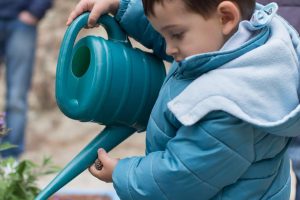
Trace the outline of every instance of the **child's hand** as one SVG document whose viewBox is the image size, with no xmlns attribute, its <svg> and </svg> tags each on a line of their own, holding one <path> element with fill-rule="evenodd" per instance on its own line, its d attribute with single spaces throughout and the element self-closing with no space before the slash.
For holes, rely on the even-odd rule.
<svg viewBox="0 0 300 200">
<path fill-rule="evenodd" d="M 98 152 L 98 158 L 102 164 L 103 165 L 102 169 L 96 169 L 95 164 L 92 165 L 89 169 L 90 173 L 94 176 L 103 181 L 108 182 L 112 182 L 112 175 L 113 171 L 119 160 L 114 158 L 109 157 L 109 156 L 104 149 L 99 149 Z"/>
<path fill-rule="evenodd" d="M 68 27 L 76 17 L 87 11 L 91 11 L 88 21 L 88 28 L 91 28 L 95 26 L 97 21 L 100 16 L 104 14 L 109 13 L 115 14 L 119 6 L 119 0 L 81 0 L 76 6 L 75 8 L 70 14 L 66 23 Z"/>
</svg>

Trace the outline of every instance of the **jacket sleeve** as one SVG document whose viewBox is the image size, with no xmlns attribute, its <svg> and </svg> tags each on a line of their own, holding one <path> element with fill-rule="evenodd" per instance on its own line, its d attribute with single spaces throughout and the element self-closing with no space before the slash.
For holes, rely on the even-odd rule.
<svg viewBox="0 0 300 200">
<path fill-rule="evenodd" d="M 184 199 L 197 200 L 201 197 L 202 200 L 209 199 L 213 197 L 224 187 L 235 182 L 247 169 L 250 165 L 254 158 L 253 145 L 253 127 L 227 114 L 222 112 L 215 114 L 210 114 L 193 126 L 184 126 L 179 129 L 176 136 L 169 141 L 165 150 L 150 153 L 144 157 L 137 157 L 127 158 L 119 161 L 113 173 L 113 181 L 115 189 L 122 200 L 180 200 Z"/>
<path fill-rule="evenodd" d="M 46 12 L 52 5 L 53 4 L 52 0 L 32 0 L 28 8 L 28 11 L 32 14 L 39 19 L 42 19 Z"/>
<path fill-rule="evenodd" d="M 119 9 L 115 17 L 116 19 L 129 36 L 133 38 L 142 44 L 146 47 L 153 50 L 154 54 L 163 59 L 171 62 L 173 60 L 172 57 L 168 56 L 165 51 L 166 49 L 166 45 L 165 41 L 161 35 L 156 31 L 154 29 L 144 14 L 143 6 L 141 0 L 120 0 L 120 4 Z"/>
</svg>

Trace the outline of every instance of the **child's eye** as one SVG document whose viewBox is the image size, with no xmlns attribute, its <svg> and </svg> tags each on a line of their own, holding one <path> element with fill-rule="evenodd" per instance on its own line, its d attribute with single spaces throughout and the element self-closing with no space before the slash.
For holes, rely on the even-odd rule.
<svg viewBox="0 0 300 200">
<path fill-rule="evenodd" d="M 181 33 L 175 33 L 171 34 L 171 38 L 174 39 L 178 39 L 176 40 L 181 39 L 182 39 L 183 35 L 183 32 L 179 32 Z"/>
</svg>

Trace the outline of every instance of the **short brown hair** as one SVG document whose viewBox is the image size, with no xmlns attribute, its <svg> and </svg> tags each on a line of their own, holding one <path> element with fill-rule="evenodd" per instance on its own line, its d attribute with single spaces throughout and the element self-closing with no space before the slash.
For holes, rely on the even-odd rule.
<svg viewBox="0 0 300 200">
<path fill-rule="evenodd" d="M 226 0 L 182 0 L 188 9 L 195 12 L 200 14 L 205 17 L 209 17 L 211 13 L 215 10 L 220 3 Z M 255 0 L 228 0 L 234 2 L 238 5 L 241 12 L 242 18 L 245 19 L 249 20 L 251 17 L 254 11 L 255 7 Z M 171 0 L 141 0 L 143 1 L 144 11 L 147 16 L 150 15 L 155 15 L 154 10 L 154 4 L 157 3 L 164 3 L 164 1 L 173 1 Z"/>
</svg>

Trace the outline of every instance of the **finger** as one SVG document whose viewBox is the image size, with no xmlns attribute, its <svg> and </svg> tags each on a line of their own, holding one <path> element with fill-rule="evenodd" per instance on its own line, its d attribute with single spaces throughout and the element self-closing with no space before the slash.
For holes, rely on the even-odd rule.
<svg viewBox="0 0 300 200">
<path fill-rule="evenodd" d="M 71 13 L 68 18 L 67 22 L 67 26 L 68 25 L 78 16 L 87 9 L 87 5 L 86 1 L 82 1 L 84 0 L 81 1 L 77 4 L 75 8 Z"/>
<path fill-rule="evenodd" d="M 102 148 L 101 147 L 98 151 L 98 158 L 102 163 L 105 167 L 106 164 L 110 164 L 109 163 L 111 159 L 106 151 Z"/>
<path fill-rule="evenodd" d="M 102 14 L 106 14 L 108 12 L 108 8 L 106 8 L 104 4 L 95 4 L 94 8 L 91 11 L 90 16 L 89 14 L 88 25 L 90 27 L 95 27 L 97 22 L 97 21 Z"/>
<path fill-rule="evenodd" d="M 81 1 L 77 4 L 75 8 L 70 14 L 67 20 L 66 25 L 68 25 L 69 26 L 73 20 L 81 14 L 86 11 L 89 11 L 89 8 L 93 6 L 88 6 L 90 5 L 86 2 L 88 1 L 83 1 L 83 0 Z"/>
<path fill-rule="evenodd" d="M 103 164 L 101 160 L 102 158 L 105 162 L 108 158 L 106 158 L 109 156 L 105 154 L 107 154 L 105 150 L 101 148 L 100 148 L 97 153 L 98 153 L 98 157 L 95 161 L 94 164 L 92 164 L 89 168 L 90 172 L 95 176 L 99 175 L 99 173 L 97 173 L 103 169 Z"/>
<path fill-rule="evenodd" d="M 89 171 L 92 175 L 100 180 L 105 181 L 103 178 L 104 177 L 106 172 L 105 169 L 100 170 L 96 169 L 95 164 L 91 165 L 88 169 Z"/>
<path fill-rule="evenodd" d="M 101 26 L 98 24 L 96 24 L 92 27 L 87 26 L 89 25 L 85 25 L 84 28 L 87 29 L 95 28 Z"/>
<path fill-rule="evenodd" d="M 110 157 L 106 151 L 104 149 L 100 148 L 98 151 L 98 159 L 100 160 L 104 167 L 104 169 L 106 165 L 108 168 L 112 166 L 111 165 L 116 161 L 113 161 L 117 159 L 115 159 Z"/>
<path fill-rule="evenodd" d="M 99 179 L 100 179 L 100 171 L 96 169 L 94 164 L 92 164 L 88 169 L 91 174 L 95 177 Z"/>
<path fill-rule="evenodd" d="M 95 168 L 94 165 L 90 167 L 89 170 L 89 171 L 92 175 L 100 180 L 109 183 L 107 182 L 112 182 L 112 176 L 109 171 L 108 173 L 105 169 L 100 171 Z"/>
<path fill-rule="evenodd" d="M 97 158 L 94 164 L 96 169 L 100 171 L 101 169 L 102 171 L 103 166 L 102 162 L 98 159 Z"/>
</svg>

